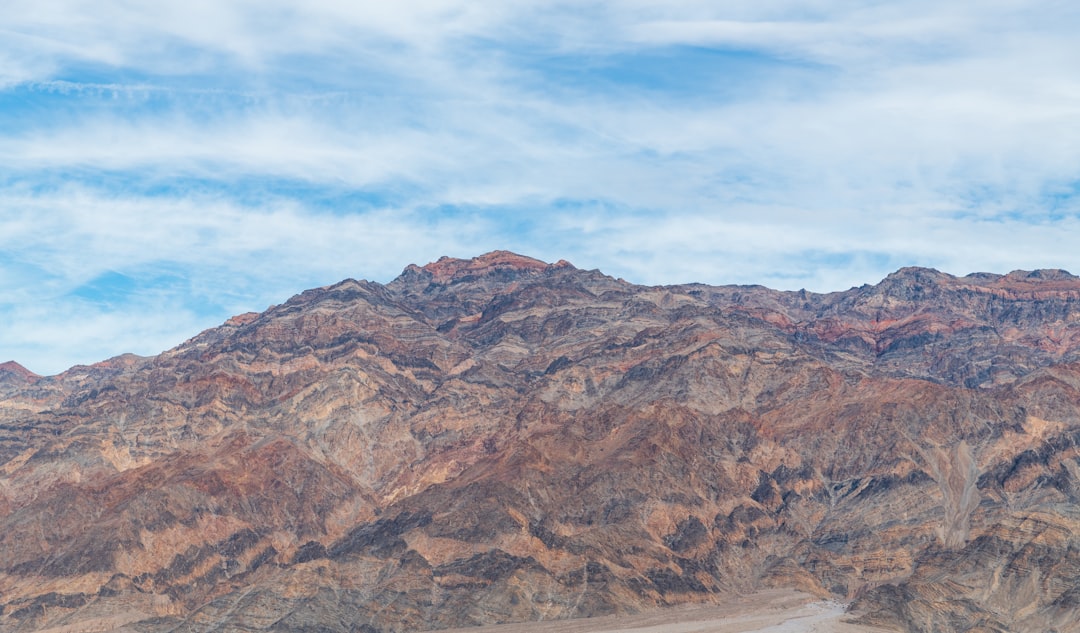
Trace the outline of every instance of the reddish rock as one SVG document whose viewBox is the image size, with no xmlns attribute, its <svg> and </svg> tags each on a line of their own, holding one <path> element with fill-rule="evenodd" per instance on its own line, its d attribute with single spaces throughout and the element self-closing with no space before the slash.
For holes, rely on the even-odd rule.
<svg viewBox="0 0 1080 633">
<path fill-rule="evenodd" d="M 32 383 L 41 377 L 14 361 L 8 361 L 0 364 L 0 380 L 8 380 L 17 381 L 25 383 Z"/>
<path fill-rule="evenodd" d="M 550 266 L 545 262 L 506 251 L 494 251 L 481 256 L 467 260 L 444 257 L 435 262 L 423 266 L 420 270 L 430 274 L 436 283 L 445 283 L 460 280 L 467 277 L 483 276 L 503 271 L 524 272 L 542 272 Z"/>
<path fill-rule="evenodd" d="M 637 286 L 594 272 L 497 251 L 471 260 L 447 259 L 406 270 L 388 285 L 352 280 L 305 292 L 260 314 L 240 315 L 154 358 L 126 356 L 43 379 L 5 363 L 0 374 L 0 631 L 103 630 L 394 631 L 622 613 L 675 604 L 716 602 L 759 587 L 788 587 L 853 601 L 862 621 L 909 631 L 1077 631 L 1080 553 L 1080 280 L 1059 270 L 954 276 L 925 269 L 902 269 L 878 284 L 825 295 L 753 287 Z"/>
<path fill-rule="evenodd" d="M 233 316 L 227 320 L 224 325 L 229 326 L 238 327 L 246 325 L 258 318 L 259 313 L 251 312 Z"/>
</svg>

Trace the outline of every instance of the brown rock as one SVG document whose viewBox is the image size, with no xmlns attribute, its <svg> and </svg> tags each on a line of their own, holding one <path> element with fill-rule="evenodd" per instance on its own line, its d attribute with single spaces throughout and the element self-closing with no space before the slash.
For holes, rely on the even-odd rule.
<svg viewBox="0 0 1080 633">
<path fill-rule="evenodd" d="M 1080 563 L 1076 504 L 1080 497 L 1080 280 L 1059 270 L 956 277 L 924 269 L 902 269 L 879 284 L 825 295 L 750 287 L 641 287 L 569 266 L 500 252 L 409 267 L 389 285 L 351 280 L 303 293 L 261 314 L 240 315 L 152 359 L 126 356 L 43 379 L 4 364 L 0 376 L 0 630 L 16 632 L 112 624 L 142 631 L 397 631 L 635 612 L 660 606 L 716 602 L 763 587 L 788 587 L 854 602 L 862 621 L 909 631 L 1076 631 Z"/>
</svg>

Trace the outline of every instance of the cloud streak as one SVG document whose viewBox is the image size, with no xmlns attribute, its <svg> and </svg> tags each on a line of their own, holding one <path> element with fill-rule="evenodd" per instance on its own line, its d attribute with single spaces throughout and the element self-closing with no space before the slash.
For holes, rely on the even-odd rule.
<svg viewBox="0 0 1080 633">
<path fill-rule="evenodd" d="M 449 0 L 394 3 L 198 1 L 153 3 L 14 0 L 0 23 L 0 306 L 10 325 L 0 336 L 0 353 L 47 373 L 126 351 L 152 354 L 240 311 L 262 308 L 304 288 L 350 276 L 389 280 L 408 263 L 505 247 L 647 283 L 751 282 L 824 291 L 875 281 L 899 265 L 930 265 L 954 272 L 1080 266 L 1074 247 L 1080 207 L 1080 77 L 1074 71 L 1080 13 L 1062 3 L 994 1 L 972 8 L 913 0 L 877 5 L 830 0 L 812 3 L 527 1 L 488 6 Z"/>
</svg>

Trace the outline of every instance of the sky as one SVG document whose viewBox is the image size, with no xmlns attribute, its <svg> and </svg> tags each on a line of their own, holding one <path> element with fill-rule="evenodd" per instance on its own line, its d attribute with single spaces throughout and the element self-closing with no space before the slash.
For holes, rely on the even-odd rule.
<svg viewBox="0 0 1080 633">
<path fill-rule="evenodd" d="M 638 283 L 757 283 L 776 288 L 830 291 L 876 282 L 902 265 L 928 266 L 954 274 L 1060 267 L 1080 274 L 1080 4 L 1072 0 L 874 1 L 828 0 L 505 0 L 397 0 L 391 3 L 330 0 L 5 0 L 0 25 L 0 354 L 44 375 L 126 353 L 157 354 L 240 312 L 261 311 L 305 289 L 352 278 L 388 282 L 409 264 L 507 249 L 551 262 L 561 259 Z"/>
</svg>

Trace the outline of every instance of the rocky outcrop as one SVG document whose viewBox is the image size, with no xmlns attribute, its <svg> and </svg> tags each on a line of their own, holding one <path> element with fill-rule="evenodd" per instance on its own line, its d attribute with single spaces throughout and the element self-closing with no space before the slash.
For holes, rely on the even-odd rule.
<svg viewBox="0 0 1080 633">
<path fill-rule="evenodd" d="M 352 280 L 303 293 L 262 313 L 237 316 L 155 358 L 127 356 L 45 378 L 0 368 L 0 630 L 15 632 L 104 625 L 140 631 L 398 631 L 633 612 L 659 606 L 715 601 L 760 587 L 789 587 L 855 602 L 852 618 L 910 631 L 1076 631 L 1080 423 L 1080 280 L 1059 270 L 956 277 L 925 269 L 902 269 L 879 284 L 826 295 L 751 287 L 637 286 L 593 272 L 498 251 L 478 258 L 409 267 L 389 285 Z"/>
<path fill-rule="evenodd" d="M 33 384 L 41 377 L 13 361 L 0 363 L 0 394 L 7 395 Z"/>
</svg>

